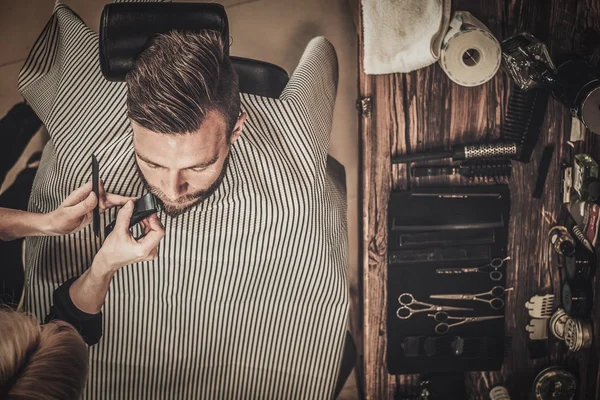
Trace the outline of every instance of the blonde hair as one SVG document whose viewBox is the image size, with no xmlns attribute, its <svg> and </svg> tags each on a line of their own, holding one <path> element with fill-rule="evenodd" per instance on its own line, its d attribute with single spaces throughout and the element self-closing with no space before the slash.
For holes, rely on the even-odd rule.
<svg viewBox="0 0 600 400">
<path fill-rule="evenodd" d="M 0 310 L 0 398 L 25 400 L 30 399 L 79 399 L 84 388 L 88 369 L 88 349 L 78 332 L 70 325 L 62 321 L 56 321 L 40 326 L 33 317 L 12 311 Z"/>
</svg>

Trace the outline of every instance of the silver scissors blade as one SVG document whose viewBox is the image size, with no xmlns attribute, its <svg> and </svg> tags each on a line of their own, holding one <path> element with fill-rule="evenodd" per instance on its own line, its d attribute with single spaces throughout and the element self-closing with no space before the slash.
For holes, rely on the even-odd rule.
<svg viewBox="0 0 600 400">
<path fill-rule="evenodd" d="M 454 307 L 450 306 L 433 306 L 433 311 L 471 311 L 474 309 L 470 308 Z"/>
<path fill-rule="evenodd" d="M 486 321 L 489 320 L 505 318 L 503 315 L 499 315 L 497 316 L 488 316 L 474 317 L 470 317 L 472 322 Z"/>
<path fill-rule="evenodd" d="M 473 299 L 476 295 L 466 294 L 437 294 L 428 296 L 432 299 L 444 299 L 453 300 L 451 299 L 458 300 L 456 299 L 465 300 L 469 300 Z"/>
</svg>

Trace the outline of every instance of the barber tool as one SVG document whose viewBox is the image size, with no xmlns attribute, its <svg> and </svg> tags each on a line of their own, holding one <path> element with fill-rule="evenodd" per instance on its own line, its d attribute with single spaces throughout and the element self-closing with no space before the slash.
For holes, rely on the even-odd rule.
<svg viewBox="0 0 600 400">
<path fill-rule="evenodd" d="M 129 227 L 132 228 L 133 227 L 144 219 L 157 212 L 159 207 L 156 199 L 152 193 L 148 192 L 143 196 L 135 202 L 134 207 L 133 213 L 130 222 Z M 116 223 L 116 218 L 104 228 L 105 236 L 108 236 L 114 228 Z"/>
<path fill-rule="evenodd" d="M 458 300 L 477 301 L 488 303 L 492 309 L 498 310 L 504 307 L 505 301 L 501 297 L 507 292 L 513 290 L 513 288 L 505 288 L 501 286 L 494 286 L 490 291 L 476 294 L 437 294 L 428 296 L 432 299 Z M 490 298 L 484 298 L 487 296 L 493 296 Z"/>
<path fill-rule="evenodd" d="M 600 71 L 585 60 L 581 59 L 574 59 L 565 62 L 558 67 L 555 80 L 552 85 L 552 92 L 553 96 L 567 107 L 573 116 L 577 118 L 591 131 L 597 134 L 600 134 Z"/>
<path fill-rule="evenodd" d="M 96 195 L 97 203 L 93 211 L 93 219 L 92 224 L 94 233 L 97 237 L 101 237 L 100 228 L 100 220 L 99 207 L 100 203 L 99 182 L 99 164 L 97 158 L 92 154 L 92 189 L 95 195 Z"/>
<path fill-rule="evenodd" d="M 489 394 L 489 396 L 490 400 L 511 400 L 508 391 L 505 387 L 501 386 L 497 386 L 493 388 L 492 388 Z"/>
<path fill-rule="evenodd" d="M 502 49 L 502 57 L 504 61 L 504 68 L 520 89 L 525 91 L 537 88 L 547 88 L 551 86 L 555 80 L 556 68 L 553 63 L 548 52 L 546 45 L 528 32 L 522 32 L 503 41 L 501 45 Z"/>
<path fill-rule="evenodd" d="M 547 294 L 543 296 L 535 295 L 528 300 L 525 304 L 525 306 L 528 310 L 529 315 L 534 318 L 550 318 L 554 305 L 554 294 Z"/>
<path fill-rule="evenodd" d="M 574 237 L 577 238 L 580 243 L 589 251 L 593 253 L 594 249 L 592 245 L 585 236 L 581 229 L 578 225 L 574 225 L 571 229 L 572 232 Z"/>
<path fill-rule="evenodd" d="M 516 156 L 520 150 L 518 146 L 515 142 L 489 142 L 491 143 L 472 144 L 466 145 L 462 144 L 454 145 L 451 150 L 443 151 L 429 151 L 421 153 L 408 154 L 392 157 L 392 164 L 402 164 L 414 162 L 450 158 L 454 161 L 461 160 L 469 160 L 491 158 L 511 158 Z"/>
<path fill-rule="evenodd" d="M 565 323 L 564 334 L 564 340 L 569 350 L 575 352 L 592 346 L 593 337 L 592 334 L 592 326 L 589 319 L 582 319 L 570 317 Z"/>
<path fill-rule="evenodd" d="M 557 366 L 553 366 L 545 369 L 538 374 L 533 383 L 533 392 L 536 400 L 573 400 L 577 392 L 577 380 L 576 376 L 564 368 Z"/>
<path fill-rule="evenodd" d="M 464 229 L 460 230 L 448 231 L 405 233 L 400 233 L 390 232 L 389 247 L 394 248 L 406 249 L 418 247 L 474 245 L 483 244 L 493 244 L 495 241 L 495 234 L 494 229 Z"/>
<path fill-rule="evenodd" d="M 547 319 L 539 319 L 535 318 L 530 320 L 529 324 L 526 327 L 526 331 L 529 332 L 529 340 L 542 340 L 548 338 L 548 334 L 547 330 L 548 326 L 548 322 Z"/>
<path fill-rule="evenodd" d="M 562 287 L 562 305 L 565 311 L 572 317 L 585 317 L 589 316 L 592 306 L 593 298 L 591 284 L 589 281 L 579 280 L 567 280 Z"/>
<path fill-rule="evenodd" d="M 510 76 L 521 89 L 526 90 L 537 88 L 542 88 L 551 92 L 554 97 L 568 108 L 573 116 L 578 118 L 589 129 L 595 133 L 600 133 L 600 71 L 583 59 L 575 59 L 567 61 L 556 68 L 550 58 L 545 45 L 530 34 L 524 32 L 506 40 L 502 43 L 504 64 Z"/>
<path fill-rule="evenodd" d="M 502 279 L 503 275 L 499 270 L 510 257 L 503 258 L 496 258 L 492 259 L 489 263 L 476 267 L 458 268 L 450 268 L 436 269 L 436 274 L 455 274 L 478 273 L 489 273 L 490 279 L 494 281 L 498 281 Z"/>
<path fill-rule="evenodd" d="M 589 190 L 590 184 L 595 183 L 591 186 L 593 190 L 598 188 L 594 188 L 597 184 L 599 176 L 599 167 L 596 161 L 590 155 L 581 153 L 574 156 L 574 161 L 572 186 L 582 200 L 587 201 L 595 201 L 597 198 L 597 192 L 592 194 L 596 196 L 596 198 L 592 198 Z"/>
<path fill-rule="evenodd" d="M 446 333 L 453 327 L 465 324 L 480 322 L 491 320 L 499 319 L 503 319 L 504 315 L 492 316 L 468 317 L 458 317 L 447 315 L 449 314 L 445 312 L 441 311 L 434 314 L 427 314 L 427 316 L 432 318 L 438 323 L 435 327 L 435 333 L 442 335 Z M 450 321 L 458 321 L 453 323 L 447 323 Z"/>
<path fill-rule="evenodd" d="M 412 249 L 397 251 L 391 251 L 389 257 L 389 264 L 411 264 L 424 262 L 445 261 L 456 261 L 483 260 L 489 258 L 490 249 L 488 245 L 478 245 L 474 246 L 452 246 L 416 249 Z"/>
<path fill-rule="evenodd" d="M 508 101 L 507 110 L 502 123 L 500 131 L 500 140 L 516 143 L 519 149 L 518 155 L 513 158 L 521 162 L 528 163 L 531 159 L 533 152 L 535 148 L 540 134 L 540 130 L 544 120 L 549 94 L 544 91 L 538 89 L 529 91 L 523 91 L 513 84 Z"/>
<path fill-rule="evenodd" d="M 492 35 L 487 27 L 467 11 L 456 11 L 449 24 L 449 29 L 442 42 L 442 50 L 440 54 L 439 64 L 452 81 L 460 85 L 469 87 L 481 85 L 493 78 L 501 65 L 501 48 L 496 38 Z"/>
<path fill-rule="evenodd" d="M 572 256 L 575 252 L 576 248 L 576 244 L 574 239 L 569 233 L 566 227 L 559 225 L 551 228 L 548 235 L 551 244 L 554 249 L 559 255 L 566 256 Z"/>
<path fill-rule="evenodd" d="M 554 337 L 560 340 L 564 340 L 565 329 L 565 325 L 569 317 L 563 308 L 559 307 L 555 312 L 550 319 L 549 324 L 550 330 Z"/>
<path fill-rule="evenodd" d="M 430 338 L 431 341 L 435 340 L 438 348 L 441 347 L 444 341 L 450 339 L 450 355 L 457 356 L 463 358 L 473 358 L 482 359 L 487 358 L 506 357 L 510 352 L 512 341 L 512 337 L 493 337 L 489 336 L 469 337 L 453 336 L 455 337 L 442 336 L 435 338 Z M 441 354 L 441 350 L 437 351 Z"/>
<path fill-rule="evenodd" d="M 577 243 L 577 250 L 575 254 L 565 259 L 565 268 L 566 274 L 569 280 L 586 280 L 592 277 L 595 269 L 596 259 L 595 255 L 587 250 L 582 244 Z"/>
<path fill-rule="evenodd" d="M 468 308 L 452 307 L 435 305 L 428 303 L 417 301 L 413 295 L 409 293 L 403 293 L 398 297 L 398 301 L 401 306 L 397 310 L 396 314 L 399 319 L 409 319 L 413 314 L 425 312 L 436 311 L 472 311 L 472 308 Z M 417 309 L 413 308 L 414 305 L 426 307 Z"/>
<path fill-rule="evenodd" d="M 416 166 L 412 168 L 411 173 L 412 177 L 426 177 L 446 175 L 459 175 L 472 180 L 477 179 L 483 179 L 506 180 L 511 176 L 511 164 L 510 160 L 493 160 L 491 161 L 477 161 L 465 162 L 459 166 L 441 166 L 437 165 L 427 166 Z"/>
<path fill-rule="evenodd" d="M 563 171 L 562 176 L 562 188 L 561 192 L 562 198 L 563 203 L 570 203 L 570 197 L 572 185 L 572 178 L 573 168 L 567 165 L 562 164 L 561 167 Z"/>
<path fill-rule="evenodd" d="M 426 338 L 423 336 L 408 336 L 403 339 L 401 346 L 402 350 L 403 348 L 403 352 L 406 357 L 418 357 L 423 355 L 421 348 L 422 339 Z"/>
<path fill-rule="evenodd" d="M 538 174 L 532 196 L 533 198 L 540 199 L 543 193 L 545 184 L 549 171 L 553 153 L 554 151 L 554 145 L 550 144 L 550 145 L 545 146 L 540 161 L 538 169 Z"/>
</svg>

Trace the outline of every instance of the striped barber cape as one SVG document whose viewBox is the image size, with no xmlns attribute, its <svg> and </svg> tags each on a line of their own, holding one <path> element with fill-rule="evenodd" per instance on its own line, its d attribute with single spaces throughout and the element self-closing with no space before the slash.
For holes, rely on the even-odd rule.
<svg viewBox="0 0 600 400">
<path fill-rule="evenodd" d="M 329 171 L 327 154 L 337 83 L 337 61 L 334 49 L 325 38 L 312 39 L 279 100 L 242 94 L 242 109 L 249 113 L 244 132 L 232 147 L 228 169 L 219 190 L 195 208 L 175 218 L 158 213 L 166 231 L 156 260 L 123 267 L 114 277 L 103 309 L 104 334 L 99 343 L 90 349 L 90 373 L 85 392 L 85 399 L 193 399 L 198 398 L 331 399 L 339 370 L 348 317 L 346 192 Z M 91 154 L 98 156 L 101 176 L 108 192 L 137 197 L 145 192 L 136 172 L 131 127 L 126 114 L 126 84 L 105 81 L 101 73 L 98 58 L 98 37 L 67 6 L 57 3 L 52 17 L 33 47 L 19 77 L 20 90 L 49 130 L 50 140 L 45 147 L 30 199 L 29 211 L 44 213 L 53 210 L 72 191 L 91 179 Z M 50 309 L 53 290 L 69 278 L 84 273 L 101 245 L 90 226 L 75 235 L 27 238 L 25 310 L 43 318 Z M 100 218 L 103 226 L 117 216 L 113 209 Z"/>
</svg>

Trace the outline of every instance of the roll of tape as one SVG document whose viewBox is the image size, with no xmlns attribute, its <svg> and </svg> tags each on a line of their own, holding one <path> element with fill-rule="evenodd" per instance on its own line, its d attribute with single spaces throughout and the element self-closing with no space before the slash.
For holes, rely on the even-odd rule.
<svg viewBox="0 0 600 400">
<path fill-rule="evenodd" d="M 467 12 L 459 11 L 454 14 L 450 24 L 450 28 L 443 40 L 439 63 L 442 68 L 452 81 L 462 86 L 472 87 L 480 85 L 490 80 L 497 72 L 501 63 L 501 47 L 497 40 L 483 24 Z"/>
</svg>

